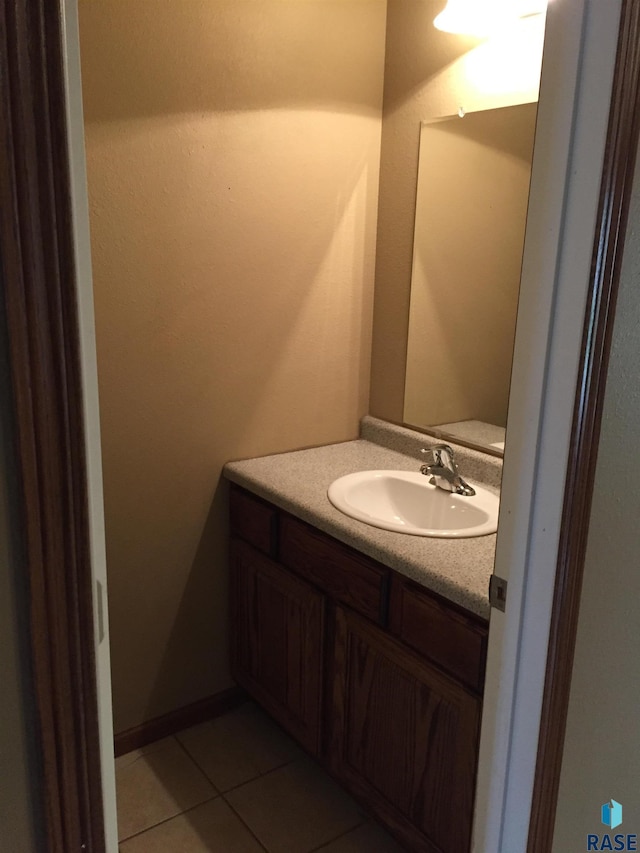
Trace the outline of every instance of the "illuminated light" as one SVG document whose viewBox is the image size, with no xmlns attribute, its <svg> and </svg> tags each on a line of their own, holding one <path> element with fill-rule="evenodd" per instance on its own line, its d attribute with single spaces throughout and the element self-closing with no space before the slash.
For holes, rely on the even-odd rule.
<svg viewBox="0 0 640 853">
<path fill-rule="evenodd" d="M 434 26 L 445 32 L 469 35 L 483 38 L 493 35 L 521 18 L 544 13 L 547 6 L 547 0 L 447 0 L 446 8 L 434 19 Z"/>
<path fill-rule="evenodd" d="M 544 38 L 545 22 L 542 16 L 519 20 L 514 26 L 483 42 L 460 57 L 456 63 L 455 72 L 465 92 L 470 89 L 485 96 L 500 98 L 518 92 L 522 94 L 524 100 L 537 100 Z"/>
</svg>

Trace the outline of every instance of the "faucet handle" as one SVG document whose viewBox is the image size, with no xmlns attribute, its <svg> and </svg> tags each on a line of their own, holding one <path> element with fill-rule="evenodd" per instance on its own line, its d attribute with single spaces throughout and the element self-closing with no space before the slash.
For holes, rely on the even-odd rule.
<svg viewBox="0 0 640 853">
<path fill-rule="evenodd" d="M 436 465 L 443 467 L 449 467 L 452 471 L 457 471 L 457 465 L 455 461 L 454 452 L 453 448 L 447 444 L 439 444 L 434 446 L 427 452 L 431 452 L 433 458 Z"/>
<path fill-rule="evenodd" d="M 421 454 L 428 457 L 428 459 L 426 464 L 431 465 L 436 465 L 440 466 L 442 463 L 441 456 L 438 451 L 438 447 L 436 446 L 429 448 L 422 448 L 420 451 Z"/>
</svg>

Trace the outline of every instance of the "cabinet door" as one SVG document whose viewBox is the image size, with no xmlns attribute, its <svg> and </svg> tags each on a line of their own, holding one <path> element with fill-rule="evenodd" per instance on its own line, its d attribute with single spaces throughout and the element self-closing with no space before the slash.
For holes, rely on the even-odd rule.
<svg viewBox="0 0 640 853">
<path fill-rule="evenodd" d="M 231 550 L 232 640 L 232 672 L 237 681 L 310 752 L 318 755 L 320 743 L 324 626 L 324 598 L 322 594 L 240 540 L 232 540 Z"/>
<path fill-rule="evenodd" d="M 351 612 L 338 607 L 336 614 L 336 650 L 334 692 L 334 715 L 331 749 L 333 771 L 392 828 L 410 849 L 427 853 L 468 853 L 470 841 L 479 730 L 480 703 L 478 699 L 383 632 Z"/>
</svg>

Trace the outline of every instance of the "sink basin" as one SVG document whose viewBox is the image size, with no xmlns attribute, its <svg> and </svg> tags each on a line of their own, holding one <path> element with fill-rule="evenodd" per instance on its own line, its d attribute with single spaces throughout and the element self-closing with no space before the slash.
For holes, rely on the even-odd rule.
<svg viewBox="0 0 640 853">
<path fill-rule="evenodd" d="M 328 490 L 328 498 L 335 507 L 350 517 L 379 528 L 420 536 L 450 538 L 468 538 L 496 533 L 500 498 L 483 488 L 473 484 L 476 494 L 470 497 L 450 493 L 430 484 L 428 476 L 415 472 L 385 470 L 374 470 L 350 474 L 333 481 Z"/>
</svg>

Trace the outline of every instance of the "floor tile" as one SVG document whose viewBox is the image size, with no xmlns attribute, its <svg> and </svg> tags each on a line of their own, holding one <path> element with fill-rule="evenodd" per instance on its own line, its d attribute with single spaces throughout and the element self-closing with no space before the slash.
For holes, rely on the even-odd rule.
<svg viewBox="0 0 640 853">
<path fill-rule="evenodd" d="M 168 738 L 156 748 L 143 750 L 130 762 L 122 762 L 116 773 L 119 834 L 120 840 L 125 839 L 183 811 L 216 796 L 217 792 L 198 767 L 189 757 L 174 738 Z"/>
<path fill-rule="evenodd" d="M 263 848 L 256 841 L 222 798 L 217 798 L 169 820 L 130 839 L 121 844 L 121 853 L 263 853 Z"/>
<path fill-rule="evenodd" d="M 251 780 L 264 773 L 302 756 L 302 752 L 290 738 L 253 703 L 247 703 L 234 711 L 178 734 L 179 740 L 220 792 L 226 791 Z"/>
<path fill-rule="evenodd" d="M 312 761 L 305 758 L 267 774 L 226 794 L 226 798 L 247 825 L 271 853 L 307 853 L 363 822 L 364 818 L 351 798 Z"/>
<path fill-rule="evenodd" d="M 143 755 L 148 755 L 155 751 L 163 749 L 167 744 L 173 740 L 172 738 L 164 738 L 139 749 L 137 749 L 115 758 L 115 765 L 116 771 L 120 770 L 132 764 Z"/>
<path fill-rule="evenodd" d="M 371 823 L 367 823 L 344 835 L 332 842 L 318 849 L 317 853 L 403 853 L 403 849 L 381 828 Z"/>
</svg>

